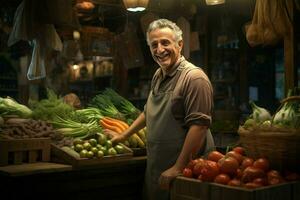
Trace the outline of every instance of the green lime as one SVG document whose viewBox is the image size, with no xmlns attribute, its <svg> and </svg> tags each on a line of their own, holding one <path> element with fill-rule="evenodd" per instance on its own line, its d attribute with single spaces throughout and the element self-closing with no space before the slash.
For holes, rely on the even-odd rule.
<svg viewBox="0 0 300 200">
<path fill-rule="evenodd" d="M 117 152 L 119 154 L 123 154 L 125 151 L 124 147 L 118 144 L 119 145 L 115 145 L 114 148 Z"/>
<path fill-rule="evenodd" d="M 98 143 L 102 145 L 105 145 L 107 140 L 107 136 L 101 133 L 99 133 L 98 136 Z"/>
<path fill-rule="evenodd" d="M 96 155 L 97 155 L 98 158 L 103 158 L 104 156 L 104 152 L 100 150 L 99 150 Z"/>
<path fill-rule="evenodd" d="M 86 157 L 89 158 L 93 158 L 95 154 L 91 151 L 88 151 Z"/>
<path fill-rule="evenodd" d="M 93 148 L 92 146 L 91 151 L 96 155 L 98 151 L 98 148 L 94 147 Z"/>
<path fill-rule="evenodd" d="M 98 144 L 97 143 L 96 148 L 100 150 L 102 146 L 103 145 Z"/>
<path fill-rule="evenodd" d="M 82 144 L 76 144 L 74 148 L 75 151 L 77 152 L 81 152 L 84 148 Z"/>
<path fill-rule="evenodd" d="M 81 158 L 86 158 L 87 156 L 88 151 L 84 149 L 81 151 L 80 150 L 80 154 L 79 152 Z"/>
<path fill-rule="evenodd" d="M 97 140 L 93 138 L 91 139 L 89 139 L 89 144 L 90 142 L 91 146 L 95 147 L 97 144 Z"/>
<path fill-rule="evenodd" d="M 90 150 L 92 146 L 91 145 L 89 142 L 84 142 L 83 147 L 84 149 L 89 150 Z"/>
<path fill-rule="evenodd" d="M 117 151 L 112 147 L 108 149 L 108 155 L 114 156 L 117 155 Z"/>
<path fill-rule="evenodd" d="M 103 146 L 99 149 L 105 154 L 103 155 L 108 155 L 108 151 L 106 147 L 107 146 Z"/>
<path fill-rule="evenodd" d="M 76 146 L 78 144 L 83 144 L 83 140 L 82 140 L 78 138 L 77 138 L 73 140 L 73 145 Z"/>
<path fill-rule="evenodd" d="M 105 146 L 108 148 L 106 149 L 110 149 L 112 147 L 112 143 L 111 140 L 107 140 Z"/>
<path fill-rule="evenodd" d="M 126 140 L 122 143 L 128 147 L 130 146 L 130 144 L 128 140 Z"/>
</svg>

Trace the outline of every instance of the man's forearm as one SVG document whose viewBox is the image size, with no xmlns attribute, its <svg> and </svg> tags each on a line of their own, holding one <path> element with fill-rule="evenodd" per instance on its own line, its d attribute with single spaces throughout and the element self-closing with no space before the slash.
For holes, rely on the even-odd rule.
<svg viewBox="0 0 300 200">
<path fill-rule="evenodd" d="M 207 128 L 206 126 L 192 125 L 189 129 L 183 147 L 179 156 L 176 162 L 175 166 L 181 170 L 186 166 L 191 159 L 195 157 L 203 146 L 206 138 Z"/>
<path fill-rule="evenodd" d="M 127 139 L 129 137 L 140 130 L 140 129 L 144 128 L 146 124 L 145 119 L 145 115 L 143 111 L 138 117 L 131 125 L 126 131 L 125 129 L 124 135 Z"/>
</svg>

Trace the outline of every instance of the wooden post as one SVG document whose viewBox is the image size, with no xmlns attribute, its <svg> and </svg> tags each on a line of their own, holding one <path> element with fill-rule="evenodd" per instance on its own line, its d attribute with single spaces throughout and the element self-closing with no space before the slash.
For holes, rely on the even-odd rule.
<svg viewBox="0 0 300 200">
<path fill-rule="evenodd" d="M 289 34 L 285 36 L 284 41 L 284 56 L 285 76 L 285 93 L 287 93 L 288 89 L 290 89 L 297 85 L 297 71 L 295 63 L 295 49 L 294 28 L 291 24 Z M 294 16 L 294 7 L 293 2 L 295 1 L 286 1 L 289 14 L 292 20 L 293 20 Z"/>
</svg>

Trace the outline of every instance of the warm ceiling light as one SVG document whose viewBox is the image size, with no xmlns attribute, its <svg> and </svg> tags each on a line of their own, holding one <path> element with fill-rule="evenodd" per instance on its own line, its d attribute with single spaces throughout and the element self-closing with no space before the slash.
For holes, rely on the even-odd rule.
<svg viewBox="0 0 300 200">
<path fill-rule="evenodd" d="M 123 0 L 123 2 L 127 10 L 130 11 L 134 12 L 141 11 L 145 10 L 148 4 L 149 0 Z"/>
<path fill-rule="evenodd" d="M 225 0 L 206 0 L 206 4 L 209 5 L 214 5 L 221 4 L 225 3 Z"/>
</svg>

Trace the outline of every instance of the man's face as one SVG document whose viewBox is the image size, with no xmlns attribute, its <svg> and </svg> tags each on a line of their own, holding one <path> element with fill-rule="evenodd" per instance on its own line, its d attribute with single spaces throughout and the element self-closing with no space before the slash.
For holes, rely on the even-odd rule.
<svg viewBox="0 0 300 200">
<path fill-rule="evenodd" d="M 171 68 L 181 56 L 181 51 L 183 43 L 180 41 L 176 43 L 174 34 L 173 33 L 171 29 L 167 28 L 162 28 L 164 29 L 156 29 L 150 32 L 149 34 L 150 50 L 153 58 L 160 66 L 164 71 L 167 71 L 171 69 Z"/>
</svg>

